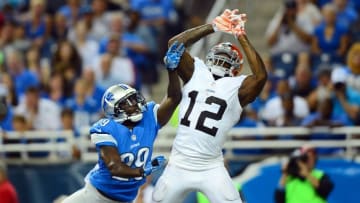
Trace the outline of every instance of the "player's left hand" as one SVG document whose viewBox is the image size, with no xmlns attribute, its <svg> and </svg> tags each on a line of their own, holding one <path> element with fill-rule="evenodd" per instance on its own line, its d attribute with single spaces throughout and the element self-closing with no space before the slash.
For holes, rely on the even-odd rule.
<svg viewBox="0 0 360 203">
<path fill-rule="evenodd" d="M 230 16 L 230 18 L 232 22 L 235 26 L 232 29 L 232 34 L 237 38 L 241 35 L 246 35 L 245 28 L 245 24 L 247 20 L 247 15 L 243 13 L 244 14 L 234 14 Z"/>
<path fill-rule="evenodd" d="M 164 166 L 165 166 L 166 162 L 166 158 L 165 157 L 161 155 L 154 158 L 150 161 L 149 161 L 145 164 L 143 169 L 144 171 L 144 175 L 145 177 L 151 174 L 151 173 L 160 169 Z"/>
<path fill-rule="evenodd" d="M 166 165 L 166 158 L 164 156 L 160 155 L 161 156 L 158 156 L 152 159 L 151 163 L 153 167 L 153 171 L 159 170 L 160 169 Z"/>
<path fill-rule="evenodd" d="M 168 49 L 168 50 L 164 58 L 164 63 L 167 69 L 170 70 L 175 70 L 178 66 L 180 62 L 181 57 L 183 54 L 185 50 L 185 47 L 183 43 L 178 43 L 176 40 Z"/>
</svg>

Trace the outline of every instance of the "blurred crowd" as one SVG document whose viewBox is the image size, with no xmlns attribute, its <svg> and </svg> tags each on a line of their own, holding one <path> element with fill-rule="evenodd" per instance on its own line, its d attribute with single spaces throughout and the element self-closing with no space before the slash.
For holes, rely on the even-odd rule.
<svg viewBox="0 0 360 203">
<path fill-rule="evenodd" d="M 269 74 L 269 78 L 260 96 L 250 105 L 245 108 L 246 114 L 237 126 L 306 126 L 310 127 L 317 126 L 352 126 L 360 124 L 360 1 L 354 0 L 284 0 L 281 6 L 269 23 L 265 35 L 265 39 L 269 49 L 269 54 L 264 59 Z"/>
<path fill-rule="evenodd" d="M 179 18 L 184 18 L 184 14 L 181 1 L 163 0 L 52 0 L 1 0 L 0 5 L 0 99 L 7 104 L 7 111 L 0 122 L 2 130 L 9 131 L 77 129 L 90 125 L 101 116 L 101 98 L 105 88 L 118 83 L 125 83 L 135 87 L 143 93 L 146 98 L 152 98 L 152 86 L 159 81 L 159 67 L 162 62 L 162 57 L 167 48 L 167 39 L 184 28 Z"/>
</svg>

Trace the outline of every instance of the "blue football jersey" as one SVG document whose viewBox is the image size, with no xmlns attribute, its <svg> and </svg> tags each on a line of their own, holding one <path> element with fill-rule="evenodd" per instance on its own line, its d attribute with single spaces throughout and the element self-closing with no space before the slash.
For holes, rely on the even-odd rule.
<svg viewBox="0 0 360 203">
<path fill-rule="evenodd" d="M 143 119 L 134 127 L 132 131 L 125 126 L 110 119 L 102 119 L 93 125 L 90 130 L 91 140 L 96 146 L 99 156 L 97 165 L 88 173 L 87 177 L 93 186 L 101 191 L 113 199 L 126 202 L 134 200 L 137 194 L 139 187 L 145 182 L 145 178 L 140 177 L 134 178 L 125 178 L 112 176 L 106 165 L 100 155 L 100 147 L 105 146 L 112 146 L 117 148 L 122 161 L 132 168 L 142 167 L 146 162 L 151 160 L 153 145 L 159 129 L 160 127 L 155 117 L 158 106 L 153 101 L 146 104 L 146 109 L 143 113 Z"/>
</svg>

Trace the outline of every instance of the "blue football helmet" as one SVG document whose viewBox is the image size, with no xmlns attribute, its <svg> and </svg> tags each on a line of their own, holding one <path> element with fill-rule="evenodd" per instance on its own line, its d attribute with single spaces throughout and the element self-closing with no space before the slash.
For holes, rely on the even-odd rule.
<svg viewBox="0 0 360 203">
<path fill-rule="evenodd" d="M 102 108 L 107 118 L 111 118 L 117 122 L 122 123 L 127 120 L 134 122 L 140 121 L 143 117 L 143 113 L 146 109 L 146 102 L 144 97 L 135 89 L 125 84 L 118 84 L 110 87 L 106 90 L 102 98 Z"/>
</svg>

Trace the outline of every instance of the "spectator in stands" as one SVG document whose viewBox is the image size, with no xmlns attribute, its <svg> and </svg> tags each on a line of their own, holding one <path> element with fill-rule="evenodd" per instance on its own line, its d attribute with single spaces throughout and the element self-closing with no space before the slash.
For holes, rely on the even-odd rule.
<svg viewBox="0 0 360 203">
<path fill-rule="evenodd" d="M 347 49 L 348 43 L 347 29 L 342 26 L 336 17 L 336 11 L 337 13 L 336 7 L 332 4 L 327 4 L 322 8 L 322 12 L 324 17 L 324 21 L 319 25 L 315 28 L 312 43 L 312 53 L 321 60 L 326 60 L 331 63 L 337 62 L 339 63 L 344 61 L 345 54 Z M 320 57 L 325 57 L 329 59 L 326 59 Z"/>
<path fill-rule="evenodd" d="M 81 2 L 80 0 L 66 0 L 66 4 L 59 8 L 58 13 L 65 17 L 65 21 L 67 24 L 67 26 L 71 26 L 75 25 L 76 21 L 78 20 L 80 16 Z"/>
<path fill-rule="evenodd" d="M 360 42 L 360 9 L 358 12 L 358 16 L 356 20 L 350 24 L 349 31 L 350 37 L 350 41 L 353 42 Z"/>
<path fill-rule="evenodd" d="M 12 43 L 14 48 L 19 51 L 24 52 L 30 47 L 31 43 L 31 41 L 27 38 L 26 37 L 25 29 L 23 25 L 19 23 L 16 23 L 14 29 L 13 43 Z"/>
<path fill-rule="evenodd" d="M 273 18 L 268 26 L 266 33 L 267 44 L 270 48 L 270 52 L 272 56 L 276 55 L 280 55 L 284 53 L 288 53 L 297 54 L 301 52 L 306 52 L 310 49 L 311 34 L 315 26 L 314 22 L 318 21 L 320 16 L 318 13 L 313 16 L 319 16 L 314 19 L 312 15 L 308 15 L 308 10 L 303 13 L 298 13 L 303 10 L 298 9 L 298 4 L 296 0 L 285 0 L 284 5 L 276 14 Z M 304 4 L 310 4 L 309 2 Z M 315 11 L 316 14 L 316 8 Z"/>
<path fill-rule="evenodd" d="M 332 86 L 334 94 L 333 98 L 334 106 L 333 113 L 335 117 L 340 118 L 345 115 L 352 124 L 359 125 L 360 123 L 360 93 L 347 85 L 346 81 L 348 77 L 348 74 L 344 68 L 338 67 L 332 71 L 331 76 Z"/>
<path fill-rule="evenodd" d="M 11 108 L 17 106 L 18 104 L 19 99 L 16 92 L 14 81 L 11 77 L 9 73 L 5 72 L 0 74 L 0 85 L 3 85 L 4 89 L 0 95 L 5 97 L 6 102 L 10 109 Z"/>
<path fill-rule="evenodd" d="M 282 203 L 301 202 L 322 203 L 327 202 L 327 199 L 332 190 L 333 190 L 334 184 L 327 174 L 323 171 L 315 168 L 317 159 L 317 155 L 314 147 L 304 146 L 299 149 L 296 149 L 291 155 L 287 164 L 283 167 L 281 176 L 278 187 L 275 191 L 274 195 L 276 203 Z"/>
<path fill-rule="evenodd" d="M 29 87 L 26 91 L 24 98 L 16 108 L 15 107 L 14 113 L 17 115 L 24 115 L 31 129 L 40 130 L 59 130 L 61 125 L 60 120 L 60 110 L 59 106 L 55 103 L 49 100 L 44 98 L 40 98 L 40 91 L 38 87 Z"/>
<path fill-rule="evenodd" d="M 96 82 L 95 78 L 95 74 L 93 70 L 91 69 L 86 69 L 83 71 L 82 78 L 85 82 L 87 87 L 87 95 L 88 97 L 92 97 L 96 102 L 97 100 L 97 109 L 101 110 L 101 100 L 102 96 L 105 91 L 105 89 L 100 87 L 101 86 L 97 83 Z"/>
<path fill-rule="evenodd" d="M 12 126 L 11 122 L 13 117 L 12 108 L 7 104 L 6 99 L 7 90 L 0 82 L 0 134 L 1 132 L 0 136 L 2 136 L 3 131 L 8 131 L 12 130 Z"/>
<path fill-rule="evenodd" d="M 303 126 L 311 128 L 318 127 L 325 127 L 329 128 L 335 127 L 339 127 L 351 124 L 345 116 L 339 117 L 334 117 L 332 113 L 333 106 L 333 102 L 330 97 L 323 100 L 319 101 L 317 111 L 304 118 L 301 124 Z M 329 134 L 327 130 L 322 130 L 324 131 L 312 132 L 310 139 L 313 140 L 324 140 L 328 139 L 333 140 L 335 139 L 340 140 L 344 140 L 346 135 L 339 135 Z M 323 147 L 317 150 L 318 153 L 325 154 L 341 153 L 345 150 L 342 148 L 338 148 L 330 147 L 332 148 Z"/>
<path fill-rule="evenodd" d="M 11 76 L 12 80 L 14 81 L 16 94 L 20 98 L 25 92 L 28 86 L 38 86 L 39 84 L 39 80 L 38 76 L 34 73 L 26 69 L 23 56 L 21 52 L 15 50 L 11 50 L 6 56 L 6 65 L 8 72 Z"/>
<path fill-rule="evenodd" d="M 36 47 L 32 47 L 28 49 L 27 50 L 25 53 L 25 63 L 28 70 L 32 72 L 40 78 L 41 78 L 42 73 L 41 72 L 40 59 L 40 55 L 39 51 Z M 40 80 L 41 82 L 41 79 Z"/>
<path fill-rule="evenodd" d="M 98 110 L 99 112 L 98 106 L 98 102 L 90 95 L 88 95 L 87 89 L 88 87 L 85 80 L 81 78 L 80 78 L 76 80 L 74 88 L 74 95 L 67 100 L 65 104 L 65 106 L 71 109 L 74 113 L 74 126 L 78 129 L 89 126 L 92 123 L 99 119 Z"/>
<path fill-rule="evenodd" d="M 269 79 L 268 79 L 265 84 L 259 96 L 250 104 L 249 104 L 253 111 L 255 111 L 261 118 L 261 116 L 263 113 L 266 103 L 271 99 L 276 96 L 276 92 L 273 90 L 272 90 L 274 85 L 276 84 Z"/>
<path fill-rule="evenodd" d="M 170 38 L 167 33 L 169 32 L 167 29 L 168 25 L 173 23 L 177 21 L 178 14 L 174 8 L 173 1 L 163 0 L 131 0 L 130 5 L 131 9 L 139 12 L 141 17 L 141 21 L 151 29 L 154 37 L 156 37 L 159 51 L 159 53 L 164 53 L 167 48 L 166 41 Z"/>
<path fill-rule="evenodd" d="M 295 124 L 297 119 L 303 118 L 309 114 L 309 109 L 307 103 L 305 99 L 299 96 L 293 95 L 290 88 L 287 80 L 282 80 L 278 82 L 277 88 L 277 92 L 278 96 L 275 97 L 266 102 L 264 110 L 262 113 L 261 117 L 267 125 L 274 126 L 280 126 L 291 125 L 291 123 Z"/>
<path fill-rule="evenodd" d="M 13 130 L 20 133 L 25 133 L 23 132 L 28 131 L 30 126 L 28 124 L 25 117 L 21 115 L 15 115 L 12 120 Z"/>
<path fill-rule="evenodd" d="M 99 60 L 95 63 L 95 72 L 99 83 L 104 89 L 112 85 L 119 83 L 119 82 L 135 86 L 136 80 L 136 70 L 133 63 L 130 58 L 122 55 L 119 50 L 121 46 L 122 41 L 120 40 L 118 36 L 114 35 L 115 36 L 111 36 L 109 42 L 107 46 L 107 53 L 101 56 Z"/>
<path fill-rule="evenodd" d="M 344 27 L 347 31 L 348 30 L 350 25 L 359 17 L 354 7 L 351 5 L 349 0 L 332 0 L 332 1 L 335 6 L 337 11 L 336 16 L 340 25 Z"/>
<path fill-rule="evenodd" d="M 331 71 L 332 67 L 330 65 L 326 64 L 322 64 L 315 73 L 317 77 L 317 87 L 310 93 L 306 99 L 309 106 L 310 111 L 313 112 L 317 109 L 317 105 L 323 100 L 330 97 L 331 93 L 331 91 L 328 87 L 332 86 L 331 81 Z"/>
<path fill-rule="evenodd" d="M 320 100 L 317 107 L 317 111 L 304 118 L 301 125 L 303 126 L 310 127 L 322 126 L 333 127 L 339 127 L 348 124 L 348 122 L 347 118 L 343 116 L 341 117 L 334 117 L 332 113 L 333 105 L 333 101 L 329 98 L 325 98 L 327 99 Z"/>
<path fill-rule="evenodd" d="M 106 52 L 109 41 L 111 37 L 113 38 L 117 37 L 122 42 L 126 41 L 126 36 L 124 36 L 125 30 L 124 16 L 123 13 L 115 13 L 109 16 L 110 20 L 109 25 L 109 29 L 107 35 L 104 35 L 100 42 L 98 43 L 100 44 L 99 51 L 102 54 Z M 124 43 L 122 43 L 120 47 L 119 48 L 119 53 L 122 53 L 120 54 L 124 55 L 126 54 L 124 51 L 124 46 L 123 48 Z"/>
<path fill-rule="evenodd" d="M 74 122 L 74 111 L 68 108 L 64 108 L 61 112 L 61 116 L 62 130 L 70 130 L 73 132 L 74 136 L 75 139 L 79 137 L 80 135 L 79 129 L 75 127 Z M 76 146 L 78 145 L 74 144 L 72 148 L 72 155 L 73 159 L 77 160 L 80 159 L 81 155 L 81 151 L 80 150 L 81 146 Z M 78 142 L 74 142 L 76 143 Z"/>
<path fill-rule="evenodd" d="M 111 72 L 113 60 L 110 54 L 103 54 L 95 65 L 95 69 L 94 70 L 96 79 L 96 83 L 102 88 L 105 89 L 113 84 L 116 84 L 117 80 L 116 78 Z"/>
<path fill-rule="evenodd" d="M 92 26 L 91 33 L 95 40 L 100 41 L 103 37 L 108 35 L 109 33 L 109 26 L 111 17 L 111 13 L 107 11 L 108 1 L 109 0 L 93 0 L 91 4 Z"/>
<path fill-rule="evenodd" d="M 309 65 L 300 63 L 301 64 L 298 64 L 295 70 L 295 74 L 294 76 L 290 78 L 289 83 L 294 94 L 302 97 L 305 98 L 316 88 L 316 81 L 312 76 L 312 72 Z"/>
<path fill-rule="evenodd" d="M 357 91 L 360 92 L 360 41 L 358 42 L 353 44 L 350 49 L 347 55 L 347 66 L 350 72 L 350 74 L 347 80 L 347 85 L 353 88 Z"/>
<path fill-rule="evenodd" d="M 10 135 L 6 133 L 3 138 L 3 144 L 18 144 L 20 143 L 25 144 L 27 141 L 25 136 L 24 138 L 24 134 L 29 128 L 28 129 L 28 124 L 26 121 L 25 117 L 21 115 L 14 115 L 11 119 L 11 130 L 8 131 L 13 131 L 19 133 L 20 137 L 17 139 L 11 139 Z M 25 158 L 27 157 L 27 153 L 25 152 L 6 152 L 5 155 L 6 158 Z"/>
<path fill-rule="evenodd" d="M 51 37 L 56 41 L 62 41 L 67 39 L 67 34 L 68 36 L 69 30 L 68 23 L 65 16 L 61 13 L 56 13 L 54 17 L 53 18 L 53 22 L 51 32 Z"/>
<path fill-rule="evenodd" d="M 303 117 L 300 117 L 294 114 L 294 94 L 292 93 L 288 94 L 285 94 L 281 95 L 281 100 L 282 106 L 284 110 L 284 114 L 283 117 L 275 121 L 275 124 L 278 126 L 297 126 L 300 124 Z"/>
<path fill-rule="evenodd" d="M 64 92 L 65 91 L 67 91 L 64 88 L 64 79 L 62 74 L 60 73 L 53 73 L 46 87 L 45 86 L 45 91 L 42 92 L 42 97 L 46 98 L 54 102 L 60 106 L 61 107 L 63 107 L 65 104 L 66 98 Z"/>
<path fill-rule="evenodd" d="M 125 27 L 127 28 L 123 38 L 127 56 L 133 60 L 139 76 L 137 83 L 137 87 L 143 91 L 141 92 L 147 93 L 145 97 L 151 95 L 151 86 L 157 81 L 158 77 L 157 60 L 158 47 L 156 43 L 156 38 L 152 34 L 150 28 L 140 23 L 140 13 L 135 11 L 128 11 L 127 13 L 129 21 L 128 25 Z"/>
<path fill-rule="evenodd" d="M 6 20 L 0 31 L 0 47 L 6 56 L 7 54 L 7 52 L 13 49 L 13 45 L 12 44 L 14 40 L 14 32 L 16 25 L 16 24 L 15 20 L 11 19 L 7 20 Z"/>
<path fill-rule="evenodd" d="M 99 57 L 99 46 L 97 42 L 96 41 L 89 38 L 89 32 L 87 27 L 85 23 L 85 21 L 81 20 L 75 24 L 75 37 L 72 42 L 73 42 L 79 53 L 81 57 L 82 61 L 82 68 L 83 70 L 87 68 L 93 68 L 93 64 L 95 60 L 95 59 Z"/>
<path fill-rule="evenodd" d="M 32 40 L 41 40 L 45 37 L 46 31 L 47 30 L 45 18 L 46 18 L 45 10 L 46 6 L 46 1 L 42 0 L 31 0 L 30 7 L 29 15 L 24 19 L 24 23 L 25 31 L 27 38 L 28 38 Z"/>
<path fill-rule="evenodd" d="M 63 41 L 59 42 L 53 58 L 52 64 L 54 68 L 51 72 L 57 72 L 62 74 L 64 79 L 64 94 L 67 98 L 68 97 L 72 96 L 73 92 L 73 87 L 75 83 L 76 79 L 80 77 L 82 72 L 82 63 L 81 58 L 77 50 L 73 44 L 69 41 L 65 40 L 67 41 Z"/>
<path fill-rule="evenodd" d="M 1 162 L 0 163 L 0 203 L 19 203 L 19 199 L 15 188 L 8 178 L 7 174 L 7 170 L 5 164 Z"/>
</svg>

